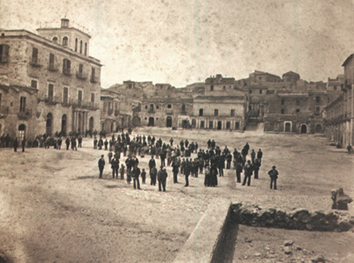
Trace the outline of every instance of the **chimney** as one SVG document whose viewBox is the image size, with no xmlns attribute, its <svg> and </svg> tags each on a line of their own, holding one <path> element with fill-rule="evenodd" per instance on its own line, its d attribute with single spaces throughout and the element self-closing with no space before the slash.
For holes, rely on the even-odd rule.
<svg viewBox="0 0 354 263">
<path fill-rule="evenodd" d="M 61 21 L 61 28 L 68 28 L 69 26 L 69 19 L 65 18 L 62 18 Z"/>
</svg>

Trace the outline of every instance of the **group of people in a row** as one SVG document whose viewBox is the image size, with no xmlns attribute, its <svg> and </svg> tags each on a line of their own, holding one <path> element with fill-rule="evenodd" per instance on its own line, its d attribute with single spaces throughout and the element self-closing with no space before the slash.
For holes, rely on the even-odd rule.
<svg viewBox="0 0 354 263">
<path fill-rule="evenodd" d="M 185 187 L 189 186 L 189 176 L 198 177 L 198 174 L 205 173 L 204 182 L 204 186 L 218 186 L 218 181 L 217 177 L 223 176 L 226 162 L 226 169 L 231 169 L 232 158 L 236 174 L 237 182 L 241 182 L 241 174 L 244 170 L 244 179 L 243 184 L 251 185 L 251 176 L 254 171 L 255 179 L 258 179 L 258 172 L 260 168 L 263 155 L 261 149 L 256 153 L 253 149 L 251 153 L 251 160 L 245 161 L 249 151 L 248 142 L 239 153 L 235 148 L 232 154 L 226 146 L 223 151 L 216 144 L 214 140 L 207 141 L 208 149 L 198 149 L 198 143 L 181 140 L 178 145 L 173 145 L 174 141 L 172 137 L 167 144 L 160 139 L 156 140 L 154 136 L 139 135 L 131 139 L 128 133 L 126 134 L 122 133 L 116 137 L 112 134 L 112 139 L 103 141 L 103 138 L 94 140 L 94 148 L 102 149 L 109 150 L 108 158 L 111 165 L 113 178 L 118 178 L 118 169 L 120 174 L 120 178 L 124 180 L 125 169 L 126 167 L 127 181 L 129 183 L 133 180 L 135 189 L 140 189 L 139 177 L 141 176 L 143 185 L 146 181 L 146 172 L 144 168 L 140 172 L 138 156 L 144 157 L 146 153 L 151 155 L 148 165 L 151 185 L 155 185 L 157 177 L 159 184 L 159 190 L 165 189 L 167 176 L 166 165 L 172 167 L 173 177 L 173 182 L 178 184 L 178 172 L 185 176 Z M 274 167 L 269 173 L 271 180 L 271 189 L 273 184 L 276 190 L 276 181 L 278 173 Z M 99 161 L 100 179 L 105 165 L 104 154 Z M 122 152 L 126 158 L 124 162 L 126 166 L 122 162 L 119 169 L 120 160 Z M 157 169 L 158 165 L 155 160 L 160 158 L 159 171 Z M 191 159 L 191 153 L 196 153 L 196 157 Z"/>
</svg>

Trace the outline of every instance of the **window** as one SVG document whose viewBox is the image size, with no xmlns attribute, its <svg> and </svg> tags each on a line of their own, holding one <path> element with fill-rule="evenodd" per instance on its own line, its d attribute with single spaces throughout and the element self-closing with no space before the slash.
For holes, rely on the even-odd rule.
<svg viewBox="0 0 354 263">
<path fill-rule="evenodd" d="M 262 94 L 262 89 L 260 89 L 259 92 L 259 94 Z"/>
<path fill-rule="evenodd" d="M 316 103 L 319 103 L 320 101 L 320 96 L 316 96 Z"/>
<path fill-rule="evenodd" d="M 223 90 L 226 90 L 226 86 L 223 86 Z"/>
<path fill-rule="evenodd" d="M 296 113 L 299 113 L 300 111 L 300 109 L 296 109 Z"/>
<path fill-rule="evenodd" d="M 285 103 L 285 101 L 283 100 L 281 100 L 281 105 L 284 105 Z"/>
<path fill-rule="evenodd" d="M 38 49 L 34 47 L 33 46 L 32 53 L 32 64 L 38 64 Z"/>
<path fill-rule="evenodd" d="M 199 109 L 199 116 L 203 116 L 203 109 Z"/>
<path fill-rule="evenodd" d="M 49 60 L 49 69 L 54 70 L 54 63 L 55 59 L 54 54 L 50 53 Z"/>
<path fill-rule="evenodd" d="M 0 45 L 0 62 L 8 62 L 9 52 L 9 45 Z"/>
<path fill-rule="evenodd" d="M 147 107 L 149 106 L 145 105 L 145 109 L 149 108 Z"/>
<path fill-rule="evenodd" d="M 63 92 L 63 102 L 64 104 L 68 104 L 68 87 L 64 87 Z"/>
<path fill-rule="evenodd" d="M 80 105 L 82 101 L 82 92 L 83 94 L 82 90 L 78 90 L 78 101 Z"/>
<path fill-rule="evenodd" d="M 70 75 L 71 69 L 71 61 L 67 59 L 63 59 L 63 74 Z"/>
<path fill-rule="evenodd" d="M 218 116 L 218 109 L 214 109 L 214 116 Z"/>
<path fill-rule="evenodd" d="M 37 81 L 35 80 L 31 80 L 31 87 L 37 89 Z"/>
<path fill-rule="evenodd" d="M 186 108 L 185 104 L 182 104 L 182 111 L 185 112 Z"/>
<path fill-rule="evenodd" d="M 150 104 L 150 111 L 153 111 L 154 109 L 154 105 L 152 104 Z"/>
<path fill-rule="evenodd" d="M 231 109 L 231 113 L 230 114 L 231 116 L 235 116 L 235 109 Z"/>
<path fill-rule="evenodd" d="M 315 114 L 318 115 L 320 114 L 320 107 L 316 107 L 315 110 Z"/>
<path fill-rule="evenodd" d="M 252 94 L 252 90 L 250 88 L 249 93 Z"/>
<path fill-rule="evenodd" d="M 87 54 L 87 43 L 85 43 L 84 55 L 86 56 Z"/>
<path fill-rule="evenodd" d="M 26 108 L 26 97 L 21 97 L 20 100 L 20 112 L 24 112 Z"/>
<path fill-rule="evenodd" d="M 83 72 L 83 64 L 79 64 L 79 75 L 82 76 Z"/>
<path fill-rule="evenodd" d="M 212 129 L 213 127 L 213 121 L 209 121 L 209 128 Z"/>
<path fill-rule="evenodd" d="M 210 86 L 210 91 L 213 91 L 214 89 L 213 85 Z"/>
<path fill-rule="evenodd" d="M 241 123 L 237 122 L 235 124 L 235 129 L 239 129 L 240 128 L 240 124 Z"/>
<path fill-rule="evenodd" d="M 57 43 L 58 39 L 57 37 L 53 37 L 52 41 L 56 43 Z"/>
<path fill-rule="evenodd" d="M 159 109 L 159 107 L 160 106 L 156 105 L 156 109 Z"/>
<path fill-rule="evenodd" d="M 200 123 L 200 128 L 204 128 L 205 123 L 206 122 L 202 121 Z"/>
<path fill-rule="evenodd" d="M 91 93 L 91 102 L 94 103 L 95 101 L 95 94 L 93 93 Z M 117 104 L 115 105 L 116 107 L 117 109 Z"/>
<path fill-rule="evenodd" d="M 80 44 L 80 55 L 82 53 L 83 43 L 81 39 Z"/>
<path fill-rule="evenodd" d="M 78 39 L 76 37 L 75 42 L 75 52 L 77 52 L 78 43 Z"/>
<path fill-rule="evenodd" d="M 285 112 L 285 110 L 283 109 L 281 109 L 281 114 L 284 114 Z"/>
<path fill-rule="evenodd" d="M 168 104 L 167 108 L 171 108 L 172 107 L 171 104 Z"/>
<path fill-rule="evenodd" d="M 68 44 L 68 37 L 64 36 L 66 37 L 63 37 L 62 45 L 65 46 L 69 45 Z"/>
<path fill-rule="evenodd" d="M 296 101 L 296 105 L 300 105 L 300 100 L 297 99 Z"/>
<path fill-rule="evenodd" d="M 226 124 L 226 129 L 230 129 L 230 121 L 227 121 Z"/>
<path fill-rule="evenodd" d="M 52 84 L 48 84 L 48 99 L 49 101 L 53 101 L 54 89 L 54 85 Z"/>
<path fill-rule="evenodd" d="M 97 77 L 96 79 L 95 68 L 92 67 L 91 72 L 91 82 L 96 83 L 98 82 Z"/>
</svg>

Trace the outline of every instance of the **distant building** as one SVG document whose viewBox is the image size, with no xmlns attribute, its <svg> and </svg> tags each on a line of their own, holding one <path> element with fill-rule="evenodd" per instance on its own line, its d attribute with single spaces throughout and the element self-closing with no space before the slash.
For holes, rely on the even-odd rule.
<svg viewBox="0 0 354 263">
<path fill-rule="evenodd" d="M 0 91 L 1 111 L 7 114 L 0 115 L 0 133 L 9 133 L 12 137 L 25 135 L 32 140 L 36 135 L 43 134 L 52 135 L 57 132 L 65 135 L 71 132 L 83 133 L 87 130 L 99 130 L 100 120 L 99 104 L 100 96 L 100 74 L 101 66 L 100 61 L 89 56 L 89 35 L 82 31 L 69 26 L 69 19 L 62 19 L 61 28 L 37 28 L 38 35 L 25 30 L 1 30 L 0 45 Z"/>
</svg>

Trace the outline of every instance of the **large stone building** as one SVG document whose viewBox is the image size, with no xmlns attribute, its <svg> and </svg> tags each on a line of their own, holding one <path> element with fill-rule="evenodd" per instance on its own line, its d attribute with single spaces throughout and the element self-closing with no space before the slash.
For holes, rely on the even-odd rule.
<svg viewBox="0 0 354 263">
<path fill-rule="evenodd" d="M 73 131 L 83 133 L 87 130 L 100 130 L 100 114 L 99 110 L 100 92 L 100 75 L 101 65 L 99 60 L 89 56 L 89 35 L 78 29 L 69 26 L 69 19 L 62 19 L 60 28 L 38 28 L 38 35 L 25 30 L 0 30 L 0 87 L 1 109 L 5 114 L 1 115 L 0 123 L 1 127 L 0 133 L 9 133 L 12 137 L 26 134 L 29 139 L 41 134 L 53 135 L 57 131 L 66 134 Z"/>
</svg>

